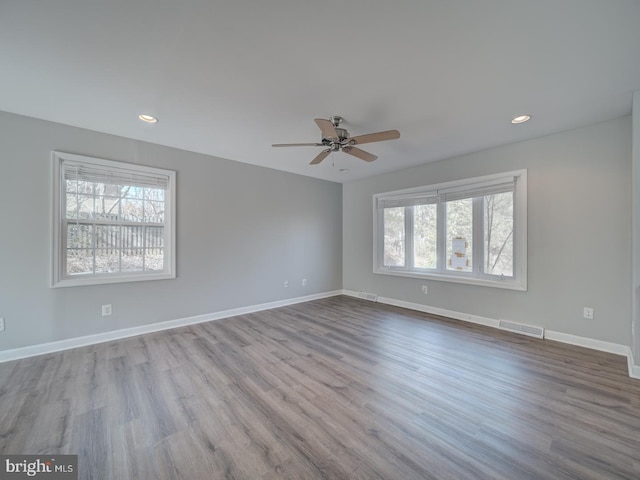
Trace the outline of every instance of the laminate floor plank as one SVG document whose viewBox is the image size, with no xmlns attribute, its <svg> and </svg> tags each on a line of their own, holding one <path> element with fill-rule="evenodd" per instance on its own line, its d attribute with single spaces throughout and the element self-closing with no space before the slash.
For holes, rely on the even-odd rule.
<svg viewBox="0 0 640 480">
<path fill-rule="evenodd" d="M 515 334 L 348 297 L 339 296 L 181 328 L 0 364 L 0 452 L 21 454 L 79 454 L 79 479 L 140 480 L 208 479 L 263 480 L 354 480 L 638 480 L 640 476 L 640 381 L 628 378 L 625 357 Z"/>
</svg>

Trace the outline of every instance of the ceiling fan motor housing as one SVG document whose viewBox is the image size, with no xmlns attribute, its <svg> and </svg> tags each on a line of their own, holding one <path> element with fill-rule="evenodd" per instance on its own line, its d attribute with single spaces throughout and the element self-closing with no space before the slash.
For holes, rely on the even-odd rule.
<svg viewBox="0 0 640 480">
<path fill-rule="evenodd" d="M 325 145 L 330 145 L 333 143 L 342 143 L 346 141 L 349 137 L 349 133 L 346 129 L 340 128 L 335 128 L 338 138 L 323 138 L 322 140 L 322 144 Z"/>
<path fill-rule="evenodd" d="M 339 141 L 341 142 L 345 141 L 348 137 L 349 139 L 349 133 L 346 129 L 340 128 L 335 128 L 337 135 L 338 133 Z"/>
<path fill-rule="evenodd" d="M 343 143 L 347 139 L 349 138 L 349 133 L 346 129 L 338 127 L 343 121 L 343 117 L 334 115 L 329 118 L 330 121 L 333 125 L 337 134 L 338 138 L 323 138 L 321 143 L 328 145 L 335 142 Z"/>
</svg>

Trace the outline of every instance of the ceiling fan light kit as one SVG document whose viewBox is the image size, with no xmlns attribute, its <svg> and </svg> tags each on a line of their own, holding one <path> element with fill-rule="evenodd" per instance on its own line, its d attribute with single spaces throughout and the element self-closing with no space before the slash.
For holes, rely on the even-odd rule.
<svg viewBox="0 0 640 480">
<path fill-rule="evenodd" d="M 312 146 L 327 147 L 310 162 L 311 165 L 316 165 L 322 162 L 330 153 L 341 151 L 367 162 L 372 162 L 379 157 L 354 146 L 362 144 L 395 139 L 400 138 L 400 133 L 396 130 L 392 130 L 351 137 L 348 131 L 340 126 L 343 121 L 342 116 L 332 116 L 328 119 L 315 118 L 315 122 L 321 130 L 322 138 L 319 143 L 272 144 L 273 147 Z"/>
</svg>

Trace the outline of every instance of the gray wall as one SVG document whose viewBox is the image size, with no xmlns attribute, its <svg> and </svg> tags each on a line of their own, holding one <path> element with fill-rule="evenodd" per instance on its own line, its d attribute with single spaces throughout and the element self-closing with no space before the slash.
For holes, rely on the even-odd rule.
<svg viewBox="0 0 640 480">
<path fill-rule="evenodd" d="M 336 290 L 342 286 L 342 186 L 338 184 L 226 160 L 0 112 L 0 226 L 0 317 L 5 317 L 7 331 L 0 333 L 0 350 L 20 347 L 263 303 Z M 50 260 L 50 150 L 56 150 L 177 170 L 177 279 L 53 289 L 48 287 Z M 101 305 L 111 303 L 113 316 L 101 317 Z M 302 278 L 308 278 L 308 287 L 301 287 Z M 283 288 L 283 280 L 289 280 L 290 288 Z"/>
<path fill-rule="evenodd" d="M 384 297 L 497 319 L 501 318 L 541 326 L 554 331 L 631 346 L 631 117 L 625 117 L 600 124 L 459 157 L 344 185 L 343 194 L 343 287 L 347 290 L 372 292 Z M 528 169 L 528 291 L 522 292 L 376 274 L 372 274 L 372 194 L 522 168 Z M 591 321 L 582 319 L 584 306 L 595 308 L 595 318 Z M 422 284 L 428 285 L 428 296 L 421 293 Z"/>
<path fill-rule="evenodd" d="M 632 245 L 633 253 L 633 267 L 632 302 L 633 342 L 632 346 L 634 359 L 635 364 L 640 368 L 640 90 L 633 93 L 633 113 L 632 168 L 632 187 L 633 197 L 632 202 L 633 218 L 632 222 L 633 228 L 633 241 Z"/>
</svg>

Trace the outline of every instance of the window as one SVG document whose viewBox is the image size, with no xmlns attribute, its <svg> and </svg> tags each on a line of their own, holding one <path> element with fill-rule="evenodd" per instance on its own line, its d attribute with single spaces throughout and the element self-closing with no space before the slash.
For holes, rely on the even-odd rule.
<svg viewBox="0 0 640 480">
<path fill-rule="evenodd" d="M 526 211 L 526 170 L 517 171 L 374 195 L 374 273 L 406 276 L 521 290 L 526 290 Z"/>
<path fill-rule="evenodd" d="M 54 171 L 53 206 L 53 251 L 52 286 L 57 287 L 175 278 L 175 172 L 159 169 L 57 152 L 53 152 Z"/>
</svg>

